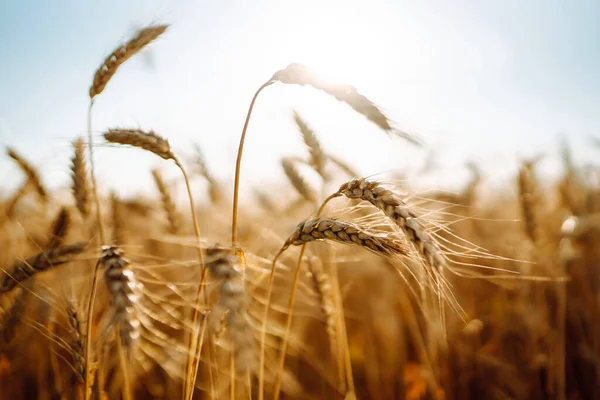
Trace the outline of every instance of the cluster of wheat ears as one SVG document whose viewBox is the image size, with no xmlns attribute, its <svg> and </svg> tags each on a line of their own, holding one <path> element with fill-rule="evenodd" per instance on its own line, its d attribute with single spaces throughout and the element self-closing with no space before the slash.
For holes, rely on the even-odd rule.
<svg viewBox="0 0 600 400">
<path fill-rule="evenodd" d="M 139 30 L 133 39 L 111 52 L 96 72 L 89 92 L 88 137 L 73 141 L 71 200 L 60 199 L 47 191 L 36 168 L 12 148 L 7 151 L 26 176 L 23 185 L 2 203 L 2 265 L 0 273 L 0 399 L 208 398 L 439 399 L 487 399 L 600 398 L 599 253 L 594 245 L 600 230 L 600 196 L 594 172 L 580 172 L 565 149 L 565 175 L 556 186 L 545 185 L 535 177 L 535 160 L 523 162 L 514 196 L 509 188 L 489 197 L 480 193 L 481 174 L 472 164 L 473 178 L 460 193 L 432 192 L 418 196 L 393 183 L 358 176 L 350 164 L 327 153 L 315 133 L 297 112 L 292 115 L 307 147 L 308 157 L 282 158 L 281 165 L 292 187 L 256 192 L 256 199 L 241 211 L 238 201 L 244 139 L 258 95 L 273 84 L 310 86 L 338 99 L 389 134 L 416 143 L 413 137 L 395 128 L 380 109 L 351 86 L 323 81 L 302 64 L 292 64 L 278 71 L 255 92 L 243 127 L 236 164 L 232 204 L 198 151 L 189 174 L 167 139 L 150 130 L 114 128 L 103 131 L 107 143 L 140 148 L 177 166 L 189 198 L 189 208 L 178 207 L 173 186 L 158 169 L 152 171 L 159 200 L 102 196 L 95 178 L 92 132 L 92 107 L 122 64 L 164 33 L 167 25 L 155 25 Z M 210 206 L 198 207 L 193 198 L 190 181 L 198 176 L 207 182 Z M 303 178 L 308 170 L 321 178 L 322 190 L 317 190 Z"/>
</svg>

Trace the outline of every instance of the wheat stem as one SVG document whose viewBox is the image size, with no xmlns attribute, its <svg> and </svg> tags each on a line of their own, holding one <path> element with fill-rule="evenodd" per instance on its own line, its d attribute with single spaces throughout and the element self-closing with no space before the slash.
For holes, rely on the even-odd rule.
<svg viewBox="0 0 600 400">
<path fill-rule="evenodd" d="M 235 247 L 237 239 L 237 226 L 238 210 L 239 188 L 242 156 L 247 129 L 254 105 L 258 96 L 262 90 L 274 83 L 273 81 L 267 81 L 258 88 L 251 101 L 247 114 L 240 139 L 236 162 L 236 166 L 234 182 L 233 204 L 232 221 L 232 247 Z"/>
</svg>

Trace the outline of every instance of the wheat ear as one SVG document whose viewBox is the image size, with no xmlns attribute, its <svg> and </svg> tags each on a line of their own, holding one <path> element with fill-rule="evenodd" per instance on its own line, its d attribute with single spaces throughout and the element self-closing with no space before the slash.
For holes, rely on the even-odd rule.
<svg viewBox="0 0 600 400">
<path fill-rule="evenodd" d="M 447 263 L 437 242 L 414 212 L 396 193 L 381 186 L 379 182 L 368 180 L 364 178 L 354 179 L 342 185 L 338 191 L 332 195 L 329 199 L 343 195 L 351 199 L 359 199 L 370 203 L 381 211 L 403 231 L 407 238 L 413 245 L 419 254 L 426 262 L 435 274 L 432 274 L 434 278 L 443 270 L 447 268 Z"/>
<path fill-rule="evenodd" d="M 167 229 L 168 233 L 173 234 L 177 234 L 180 230 L 180 220 L 173 200 L 159 171 L 155 169 L 151 171 L 152 173 L 154 181 L 160 194 L 161 199 L 162 207 L 167 217 L 168 224 Z"/>
<path fill-rule="evenodd" d="M 70 215 L 66 208 L 62 207 L 53 222 L 50 232 L 50 239 L 46 247 L 48 249 L 52 249 L 61 246 L 63 242 L 69 228 L 71 222 Z"/>
<path fill-rule="evenodd" d="M 7 153 L 9 157 L 13 159 L 25 174 L 29 182 L 35 189 L 38 194 L 42 200 L 47 201 L 48 199 L 48 195 L 46 190 L 36 169 L 24 158 L 20 155 L 13 149 L 7 147 Z"/>
<path fill-rule="evenodd" d="M 195 158 L 194 158 L 197 169 L 199 174 L 208 182 L 209 186 L 209 198 L 213 204 L 217 204 L 221 201 L 223 196 L 222 189 L 219 183 L 210 172 L 207 165 L 203 152 L 199 145 L 195 142 L 194 146 Z"/>
<path fill-rule="evenodd" d="M 321 177 L 326 182 L 330 177 L 326 174 L 325 169 L 327 158 L 314 131 L 298 113 L 294 110 L 293 117 L 295 122 L 302 136 L 305 143 L 309 150 L 310 157 L 310 161 L 309 163 Z"/>
<path fill-rule="evenodd" d="M 352 86 L 344 84 L 334 84 L 324 80 L 319 77 L 305 65 L 298 63 L 292 63 L 285 68 L 276 72 L 270 80 L 288 84 L 292 84 L 304 86 L 307 85 L 324 92 L 334 97 L 338 100 L 348 105 L 357 112 L 361 114 L 374 123 L 380 128 L 389 134 L 394 134 L 414 144 L 420 144 L 418 140 L 413 136 L 405 132 L 396 129 L 391 126 L 391 120 L 372 102 L 368 98 L 361 94 Z"/>
<path fill-rule="evenodd" d="M 232 347 L 233 357 L 236 371 L 241 374 L 250 373 L 256 361 L 254 344 L 246 310 L 246 293 L 245 289 L 243 255 L 239 250 L 235 254 L 228 248 L 209 248 L 206 255 L 207 259 L 206 266 L 214 277 L 220 280 L 219 296 L 213 312 L 217 319 L 224 317 L 230 342 Z"/>
<path fill-rule="evenodd" d="M 541 205 L 541 200 L 537 181 L 534 174 L 534 163 L 530 161 L 528 162 L 523 162 L 519 172 L 518 179 L 519 197 L 524 226 L 526 234 L 534 245 L 539 247 L 542 235 L 538 212 Z"/>
<path fill-rule="evenodd" d="M 138 31 L 135 37 L 123 45 L 117 48 L 106 58 L 102 64 L 96 71 L 89 92 L 90 99 L 92 99 L 103 91 L 107 84 L 117 71 L 120 66 L 150 43 L 159 37 L 167 29 L 168 25 L 156 25 L 146 27 Z"/>
<path fill-rule="evenodd" d="M 80 138 L 73 142 L 74 154 L 71 161 L 72 190 L 76 206 L 79 211 L 84 218 L 88 216 L 90 211 L 90 186 L 88 180 L 86 163 L 84 151 L 84 140 Z"/>
<path fill-rule="evenodd" d="M 10 291 L 20 284 L 26 281 L 38 273 L 46 271 L 65 263 L 72 261 L 75 257 L 83 252 L 87 244 L 82 242 L 74 244 L 62 246 L 49 250 L 15 263 L 6 271 L 0 282 L 0 293 L 5 293 Z"/>
<path fill-rule="evenodd" d="M 296 168 L 292 159 L 288 158 L 282 158 L 281 163 L 282 167 L 286 176 L 292 185 L 301 196 L 308 201 L 315 204 L 317 200 L 315 192 L 309 186 Z"/>
<path fill-rule="evenodd" d="M 84 383 L 85 367 L 85 342 L 84 333 L 82 326 L 81 316 L 74 299 L 67 298 L 65 311 L 67 316 L 67 324 L 70 337 L 73 361 L 73 365 L 76 378 L 80 383 Z"/>
</svg>

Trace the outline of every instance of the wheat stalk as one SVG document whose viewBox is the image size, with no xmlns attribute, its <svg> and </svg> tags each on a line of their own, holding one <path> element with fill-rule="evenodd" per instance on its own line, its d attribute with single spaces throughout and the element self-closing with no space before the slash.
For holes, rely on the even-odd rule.
<svg viewBox="0 0 600 400">
<path fill-rule="evenodd" d="M 318 296 L 321 309 L 325 318 L 326 333 L 327 333 L 331 358 L 336 362 L 338 373 L 343 373 L 342 367 L 338 363 L 339 359 L 338 354 L 338 345 L 337 336 L 338 332 L 336 322 L 336 302 L 334 296 L 330 277 L 324 270 L 321 260 L 317 257 L 309 257 L 307 261 L 307 267 L 313 282 L 314 288 Z M 341 376 L 340 381 L 344 378 Z"/>
<path fill-rule="evenodd" d="M 88 180 L 86 164 L 84 152 L 84 140 L 80 138 L 73 142 L 74 154 L 71 160 L 72 191 L 75 199 L 75 203 L 77 208 L 83 217 L 88 217 L 90 210 L 90 186 Z"/>
<path fill-rule="evenodd" d="M 42 200 L 47 201 L 48 195 L 46 190 L 36 169 L 20 155 L 13 149 L 7 147 L 7 155 L 14 160 L 21 169 L 25 174 L 29 182 L 35 189 L 38 194 Z"/>
<path fill-rule="evenodd" d="M 26 281 L 38 273 L 46 271 L 65 263 L 72 261 L 75 257 L 83 252 L 87 243 L 80 242 L 55 248 L 38 254 L 21 261 L 16 262 L 5 272 L 0 282 L 0 293 L 5 293 L 10 291 L 18 285 Z"/>
<path fill-rule="evenodd" d="M 180 220 L 173 200 L 159 171 L 155 169 L 152 172 L 153 178 L 161 197 L 161 201 L 163 209 L 167 217 L 168 224 L 167 231 L 171 234 L 177 234 L 180 230 Z"/>
</svg>

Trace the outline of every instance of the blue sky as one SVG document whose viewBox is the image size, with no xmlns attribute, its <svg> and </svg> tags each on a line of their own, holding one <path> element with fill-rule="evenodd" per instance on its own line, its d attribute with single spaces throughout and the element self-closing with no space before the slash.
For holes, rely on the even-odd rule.
<svg viewBox="0 0 600 400">
<path fill-rule="evenodd" d="M 291 121 L 291 109 L 297 109 L 316 130 L 325 148 L 355 163 L 364 175 L 391 170 L 417 170 L 431 148 L 441 168 L 430 178 L 433 186 L 466 179 L 465 160 L 476 160 L 493 179 L 503 179 L 513 173 L 520 158 L 540 153 L 549 153 L 541 167 L 550 172 L 557 170 L 557 134 L 567 135 L 583 161 L 594 160 L 598 154 L 588 143 L 600 124 L 600 4 L 596 1 L 422 1 L 223 1 L 28 1 L 4 0 L 0 5 L 0 144 L 14 146 L 42 168 L 44 179 L 53 186 L 67 185 L 71 138 L 84 134 L 89 85 L 95 69 L 112 49 L 135 32 L 136 28 L 152 22 L 171 23 L 167 33 L 146 52 L 124 65 L 97 101 L 94 112 L 94 132 L 99 144 L 103 128 L 129 126 L 152 129 L 169 138 L 177 152 L 187 155 L 192 141 L 200 143 L 216 176 L 231 182 L 238 137 L 249 101 L 256 87 L 276 71 L 292 62 L 305 62 L 330 79 L 352 84 L 385 109 L 402 128 L 416 132 L 428 146 L 420 151 L 400 141 L 391 141 L 368 122 L 322 94 L 308 89 L 277 86 L 269 89 L 258 102 L 255 118 L 251 123 L 243 177 L 256 185 L 283 177 L 277 162 L 282 155 L 301 155 L 304 149 Z M 133 193 L 150 183 L 149 167 L 164 166 L 166 173 L 176 175 L 170 165 L 140 152 L 99 146 L 98 167 L 103 188 Z M 15 185 L 19 174 L 9 162 L 1 160 L 0 184 Z"/>
</svg>

